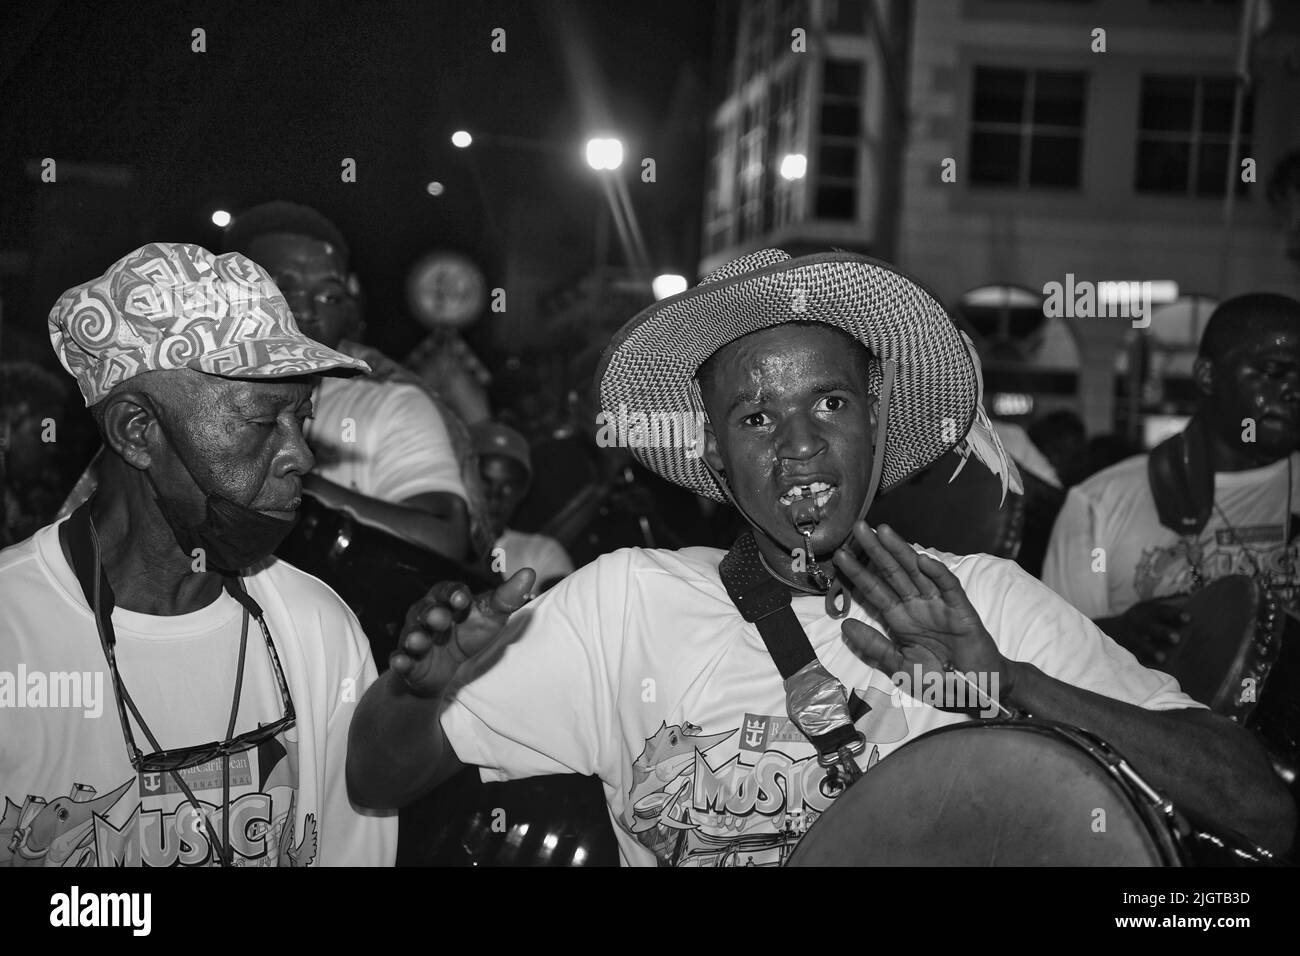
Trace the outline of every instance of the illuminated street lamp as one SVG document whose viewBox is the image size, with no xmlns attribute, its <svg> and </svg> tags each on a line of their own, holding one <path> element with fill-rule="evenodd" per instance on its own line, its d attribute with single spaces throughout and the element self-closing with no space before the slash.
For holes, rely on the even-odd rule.
<svg viewBox="0 0 1300 956">
<path fill-rule="evenodd" d="M 211 220 L 213 224 L 220 228 L 227 228 L 233 219 L 229 211 L 219 209 L 214 211 L 211 215 Z"/>
<path fill-rule="evenodd" d="M 464 130 L 458 130 L 452 133 L 451 140 L 454 147 L 461 148 L 467 148 L 473 142 L 473 138 L 469 132 Z"/>
<path fill-rule="evenodd" d="M 784 180 L 791 181 L 804 178 L 806 174 L 807 164 L 807 159 L 805 155 L 792 153 L 784 156 L 781 161 L 779 168 L 779 174 Z"/>
<path fill-rule="evenodd" d="M 652 290 L 656 300 L 660 300 L 685 291 L 688 287 L 687 279 L 683 275 L 673 274 L 662 274 L 655 277 L 652 281 Z"/>
<path fill-rule="evenodd" d="M 604 138 L 593 138 L 588 141 L 586 147 L 586 159 L 589 166 L 594 170 L 615 170 L 622 164 L 624 153 L 623 144 L 619 139 L 610 137 Z"/>
</svg>

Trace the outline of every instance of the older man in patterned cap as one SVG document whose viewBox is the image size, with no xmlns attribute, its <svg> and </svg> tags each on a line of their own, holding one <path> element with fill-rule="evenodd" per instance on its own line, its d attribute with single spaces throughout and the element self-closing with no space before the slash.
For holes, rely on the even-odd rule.
<svg viewBox="0 0 1300 956">
<path fill-rule="evenodd" d="M 0 826 L 0 863 L 23 866 L 392 864 L 396 852 L 396 819 L 364 812 L 349 804 L 341 768 L 354 702 L 377 674 L 365 637 L 348 607 L 324 584 L 269 556 L 294 524 L 303 478 L 314 462 L 301 433 L 316 376 L 364 373 L 368 366 L 305 337 L 269 275 L 241 254 L 217 256 L 194 245 L 155 243 L 136 249 L 97 278 L 67 291 L 49 314 L 50 338 L 60 361 L 77 381 L 106 446 L 96 491 L 75 512 L 0 554 L 0 704 L 8 705 L 0 748 L 0 790 L 7 798 Z"/>
</svg>

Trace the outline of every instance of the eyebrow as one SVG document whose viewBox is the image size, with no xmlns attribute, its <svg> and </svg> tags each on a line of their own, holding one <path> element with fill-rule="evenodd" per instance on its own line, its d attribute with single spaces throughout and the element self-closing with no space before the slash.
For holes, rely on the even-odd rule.
<svg viewBox="0 0 1300 956">
<path fill-rule="evenodd" d="M 735 395 L 728 407 L 729 414 L 742 405 L 753 404 L 759 405 L 769 403 L 776 395 L 771 389 L 762 388 L 756 394 L 751 392 L 742 392 Z M 809 390 L 814 395 L 823 395 L 838 391 L 853 393 L 861 390 L 861 386 L 854 386 L 838 379 L 831 379 L 813 384 Z"/>
<path fill-rule="evenodd" d="M 246 397 L 235 398 L 232 402 L 232 406 L 236 412 L 244 414 L 264 414 L 271 409 L 286 406 L 298 406 L 312 403 L 313 392 L 307 392 L 295 401 L 292 392 L 278 392 L 264 393 L 260 395 L 253 394 Z"/>
</svg>

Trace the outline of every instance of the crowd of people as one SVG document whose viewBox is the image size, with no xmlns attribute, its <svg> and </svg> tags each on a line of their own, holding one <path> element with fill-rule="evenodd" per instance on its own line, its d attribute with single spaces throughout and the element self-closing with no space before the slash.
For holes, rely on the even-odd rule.
<svg viewBox="0 0 1300 956">
<path fill-rule="evenodd" d="M 1200 404 L 1185 430 L 1145 454 L 1104 435 L 1088 440 L 1079 416 L 1060 410 L 1013 430 L 986 415 L 975 348 L 925 287 L 890 266 L 848 253 L 753 252 L 640 313 L 611 341 L 565 426 L 534 443 L 418 361 L 399 362 L 362 342 L 366 318 L 345 235 L 317 210 L 273 201 L 236 217 L 220 254 L 186 243 L 150 242 L 66 292 L 48 313 L 53 355 L 74 383 L 36 364 L 4 364 L 0 553 L 0 675 L 85 675 L 77 707 L 11 681 L 0 699 L 0 862 L 18 866 L 392 864 L 398 851 L 398 813 L 470 766 L 487 782 L 576 773 L 599 779 L 619 860 L 630 865 L 782 864 L 842 791 L 900 748 L 932 731 L 988 716 L 1025 716 L 1082 728 L 1113 745 L 1175 807 L 1263 859 L 1288 858 L 1295 832 L 1300 685 L 1290 624 L 1299 610 L 1294 515 L 1300 442 L 1300 302 L 1278 294 L 1245 294 L 1222 303 L 1207 324 L 1194 370 Z M 277 557 L 307 499 L 389 543 L 435 555 L 446 572 L 397 615 L 398 634 L 367 633 L 328 569 L 351 535 L 342 531 L 310 574 Z M 674 415 L 701 426 L 666 444 L 623 432 L 613 447 L 596 446 L 596 414 L 622 407 Z M 1244 582 L 1239 626 L 1199 621 L 1197 595 L 1230 579 Z M 955 673 L 979 678 L 979 699 L 957 703 Z M 949 491 L 954 465 L 988 492 Z M 988 522 L 987 544 L 952 537 Z M 919 680 L 934 678 L 943 696 L 923 702 Z"/>
</svg>

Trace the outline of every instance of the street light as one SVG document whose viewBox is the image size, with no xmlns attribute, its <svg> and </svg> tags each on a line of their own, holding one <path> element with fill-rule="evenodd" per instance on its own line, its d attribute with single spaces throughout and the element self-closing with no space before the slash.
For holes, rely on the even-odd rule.
<svg viewBox="0 0 1300 956">
<path fill-rule="evenodd" d="M 453 146 L 460 148 L 466 148 L 473 142 L 473 138 L 469 132 L 464 130 L 457 130 L 452 134 L 451 139 Z"/>
<path fill-rule="evenodd" d="M 232 216 L 228 211 L 219 209 L 214 211 L 211 215 L 211 220 L 213 224 L 220 228 L 226 228 L 232 222 Z"/>
<path fill-rule="evenodd" d="M 687 290 L 688 286 L 687 280 L 684 276 L 676 274 L 661 274 L 652 280 L 652 290 L 656 300 L 660 300 Z"/>
<path fill-rule="evenodd" d="M 589 166 L 594 170 L 615 170 L 622 164 L 624 151 L 622 142 L 618 138 L 607 137 L 589 139 L 586 146 L 586 159 Z"/>
<path fill-rule="evenodd" d="M 783 179 L 790 181 L 805 178 L 807 166 L 807 159 L 805 155 L 792 153 L 784 156 L 780 162 L 779 173 Z"/>
</svg>

